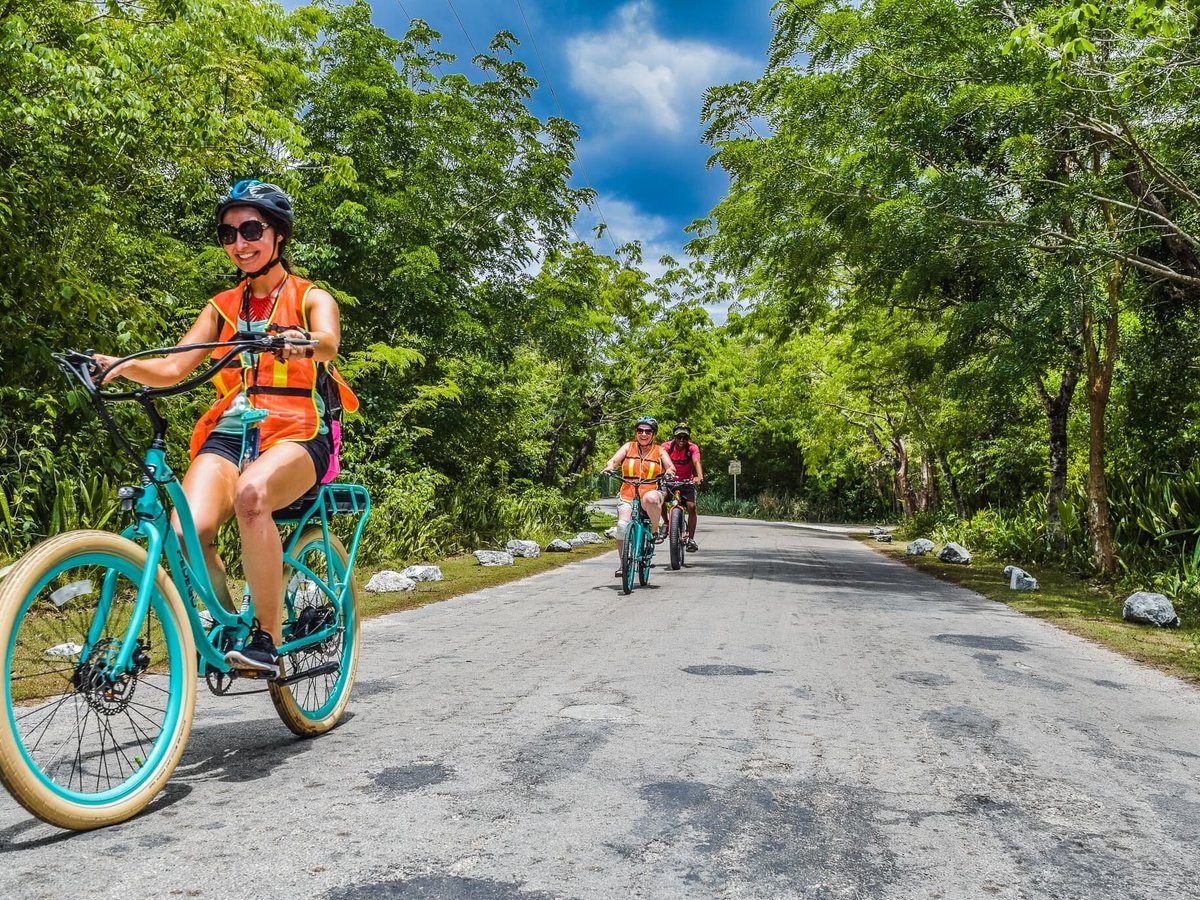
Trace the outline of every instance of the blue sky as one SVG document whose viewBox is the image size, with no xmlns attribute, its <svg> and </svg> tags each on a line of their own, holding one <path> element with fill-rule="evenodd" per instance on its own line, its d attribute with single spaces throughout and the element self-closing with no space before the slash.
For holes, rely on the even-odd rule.
<svg viewBox="0 0 1200 900">
<path fill-rule="evenodd" d="M 522 42 L 517 53 L 542 85 L 533 99 L 533 111 L 543 118 L 558 113 L 546 83 L 548 79 L 564 115 L 579 126 L 580 137 L 574 185 L 593 187 L 598 193 L 598 207 L 580 216 L 576 229 L 587 240 L 599 210 L 617 241 L 641 240 L 647 269 L 657 273 L 656 259 L 667 252 L 683 260 L 684 226 L 706 214 L 724 193 L 726 179 L 721 171 L 704 168 L 711 149 L 701 142 L 700 105 L 705 87 L 761 76 L 771 33 L 770 0 L 628 0 L 624 2 L 586 2 L 582 0 L 396 0 L 372 0 L 376 24 L 392 35 L 402 35 L 410 17 L 424 19 L 443 35 L 442 48 L 457 55 L 464 68 L 474 46 L 483 50 L 497 30 L 508 29 Z M 522 12 L 523 8 L 541 57 L 539 65 Z M 610 253 L 613 245 L 603 238 L 598 248 Z"/>
</svg>

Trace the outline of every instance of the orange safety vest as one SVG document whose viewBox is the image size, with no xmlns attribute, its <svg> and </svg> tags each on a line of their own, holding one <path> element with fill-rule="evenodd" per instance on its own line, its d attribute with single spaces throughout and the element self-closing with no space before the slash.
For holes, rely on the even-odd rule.
<svg viewBox="0 0 1200 900">
<path fill-rule="evenodd" d="M 632 478 L 653 479 L 662 474 L 663 468 L 661 457 L 662 446 L 656 443 L 651 445 L 643 456 L 635 440 L 625 446 L 625 456 L 622 462 L 621 471 L 623 476 Z M 634 484 L 623 483 L 621 490 L 621 499 L 630 502 L 634 499 Z M 648 492 L 657 489 L 655 484 L 639 485 L 637 495 L 639 499 Z"/>
<path fill-rule="evenodd" d="M 259 452 L 281 441 L 308 441 L 318 436 L 321 423 L 316 400 L 319 387 L 320 364 L 308 359 L 278 360 L 272 353 L 261 353 L 256 367 L 243 367 L 239 361 L 217 372 L 211 379 L 217 391 L 217 401 L 195 425 L 190 444 L 190 456 L 194 460 L 199 450 L 235 397 L 244 390 L 251 405 L 270 413 L 259 425 Z M 314 284 L 289 273 L 268 317 L 268 324 L 309 328 L 304 306 L 307 296 Z M 217 341 L 229 341 L 234 335 L 244 299 L 245 281 L 236 287 L 218 294 L 210 300 L 220 317 Z M 336 384 L 343 408 L 347 412 L 358 411 L 358 398 L 330 363 L 327 370 Z M 213 355 L 222 355 L 218 347 Z"/>
</svg>

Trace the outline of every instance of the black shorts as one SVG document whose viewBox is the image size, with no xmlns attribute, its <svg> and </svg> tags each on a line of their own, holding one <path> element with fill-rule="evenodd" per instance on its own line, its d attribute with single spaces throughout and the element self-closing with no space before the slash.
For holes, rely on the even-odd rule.
<svg viewBox="0 0 1200 900">
<path fill-rule="evenodd" d="M 681 485 L 674 489 L 674 492 L 677 493 L 681 501 L 686 503 L 689 502 L 694 503 L 696 500 L 696 487 L 693 483 L 686 485 Z"/>
<path fill-rule="evenodd" d="M 197 455 L 208 453 L 216 455 L 240 466 L 243 441 L 241 435 L 214 431 L 208 437 L 201 446 Z M 319 485 L 328 471 L 333 452 L 332 437 L 327 431 L 308 441 L 296 442 L 302 446 L 312 459 L 316 475 L 315 485 Z"/>
</svg>

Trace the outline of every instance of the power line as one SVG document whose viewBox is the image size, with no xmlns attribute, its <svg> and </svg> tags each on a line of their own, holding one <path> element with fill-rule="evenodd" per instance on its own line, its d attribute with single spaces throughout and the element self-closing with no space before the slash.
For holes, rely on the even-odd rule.
<svg viewBox="0 0 1200 900">
<path fill-rule="evenodd" d="M 446 0 L 463 33 L 472 49 L 474 55 L 480 55 L 471 38 L 462 20 L 453 4 L 453 0 Z"/>
<path fill-rule="evenodd" d="M 543 78 L 552 98 L 554 106 L 560 118 L 567 120 L 551 82 L 531 27 L 520 0 L 516 0 L 516 5 L 524 22 L 527 31 Z M 585 182 L 595 195 L 595 207 L 613 250 L 617 252 L 617 243 L 615 239 L 599 204 L 599 193 L 592 185 L 581 158 L 577 154 L 576 158 L 580 172 Z"/>
<path fill-rule="evenodd" d="M 405 18 L 411 22 L 412 16 L 408 12 L 403 3 L 402 0 L 397 0 L 398 4 L 400 7 Z"/>
</svg>

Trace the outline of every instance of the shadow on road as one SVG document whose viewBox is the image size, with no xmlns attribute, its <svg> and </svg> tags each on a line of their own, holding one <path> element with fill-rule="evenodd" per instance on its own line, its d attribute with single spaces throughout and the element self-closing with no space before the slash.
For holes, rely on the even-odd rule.
<svg viewBox="0 0 1200 900">
<path fill-rule="evenodd" d="M 217 781 L 229 783 L 246 783 L 266 778 L 272 771 L 292 758 L 319 746 L 319 742 L 294 736 L 277 717 L 248 721 L 227 721 L 195 726 L 180 764 L 189 781 Z M 347 712 L 342 718 L 341 725 L 353 718 L 353 713 Z"/>
<path fill-rule="evenodd" d="M 53 828 L 30 815 L 28 820 L 0 830 L 0 855 L 52 846 L 66 840 L 89 840 L 99 836 L 119 834 L 119 830 L 130 823 L 121 823 L 101 829 L 80 832 L 61 830 L 56 830 L 51 834 L 22 841 L 20 837 L 33 829 Z M 150 804 L 130 822 L 152 815 L 174 805 L 187 797 L 194 790 L 191 786 L 171 781 Z"/>
</svg>

